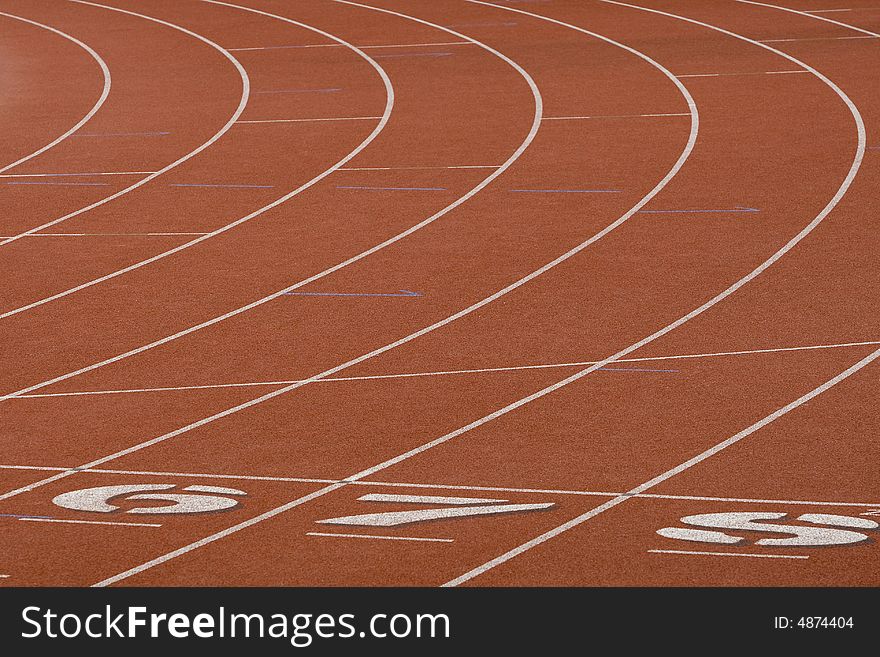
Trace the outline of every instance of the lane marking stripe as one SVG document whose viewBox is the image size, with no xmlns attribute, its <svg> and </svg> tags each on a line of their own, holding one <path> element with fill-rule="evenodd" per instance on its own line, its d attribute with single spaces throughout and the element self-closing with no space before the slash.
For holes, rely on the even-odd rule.
<svg viewBox="0 0 880 657">
<path fill-rule="evenodd" d="M 333 117 L 311 118 L 277 119 L 251 120 L 240 120 L 236 122 L 239 124 L 256 124 L 279 123 L 323 122 L 336 121 L 350 121 L 373 120 L 381 120 L 382 116 L 365 116 L 361 117 Z"/>
<path fill-rule="evenodd" d="M 453 165 L 449 166 L 410 166 L 388 167 L 350 167 L 339 169 L 346 171 L 377 171 L 400 170 L 424 170 L 447 169 L 498 169 L 499 165 Z"/>
<path fill-rule="evenodd" d="M 456 41 L 452 42 L 419 43 L 405 44 L 387 44 L 361 45 L 357 46 L 360 50 L 371 49 L 396 48 L 411 47 L 426 47 L 456 45 L 471 45 L 470 41 Z M 287 49 L 341 47 L 341 44 L 316 44 L 294 45 L 269 46 L 236 48 L 228 48 L 230 52 Z"/>
<path fill-rule="evenodd" d="M 44 153 L 73 135 L 98 113 L 109 95 L 112 84 L 111 73 L 106 63 L 95 50 L 80 40 L 60 30 L 29 19 L 4 12 L 0 12 L 0 16 L 2 16 L 29 24 L 51 32 L 73 43 L 87 52 L 92 59 L 97 63 L 101 70 L 103 81 L 101 94 L 90 110 L 74 125 L 55 139 L 41 148 L 9 164 L 0 167 L 1 174 Z"/>
<path fill-rule="evenodd" d="M 433 542 L 438 542 L 449 543 L 454 542 L 454 539 L 442 538 L 416 537 L 378 535 L 342 533 L 318 532 L 307 532 L 306 535 L 310 536 L 325 537 L 348 538 L 373 539 L 384 540 L 410 541 Z"/>
<path fill-rule="evenodd" d="M 93 133 L 78 133 L 73 136 L 79 138 L 96 138 L 117 137 L 140 136 L 166 136 L 172 134 L 168 131 L 142 131 L 138 132 L 115 132 Z M 74 1 L 81 1 L 79 0 L 71 0 Z M 90 3 L 82 3 L 85 4 L 92 4 Z"/>
<path fill-rule="evenodd" d="M 342 479 L 315 478 L 217 473 L 203 473 L 93 468 L 80 469 L 67 467 L 0 464 L 0 470 L 16 470 L 57 472 L 72 471 L 99 474 L 216 479 L 248 481 L 272 481 L 277 482 L 330 484 L 345 483 Z M 617 497 L 626 494 L 622 492 L 492 486 L 466 485 L 368 480 L 350 481 L 355 486 L 378 487 L 415 488 L 445 490 L 560 495 L 603 497 Z M 665 494 L 649 493 L 640 493 L 632 496 L 645 499 L 652 499 L 783 505 L 880 508 L 880 502 L 864 502 L 813 500 L 795 500 Z"/>
<path fill-rule="evenodd" d="M 716 73 L 694 74 L 687 74 L 679 75 L 676 77 L 683 78 L 714 77 L 739 76 L 762 75 L 793 74 L 809 73 L 809 70 L 783 70 L 781 71 L 744 72 L 730 73 Z"/>
<path fill-rule="evenodd" d="M 827 40 L 843 40 L 866 39 L 878 38 L 877 36 L 859 35 L 852 36 L 835 36 L 815 37 L 793 38 L 770 39 L 760 40 L 761 43 L 771 43 L 794 42 L 806 41 Z"/>
<path fill-rule="evenodd" d="M 0 178 L 19 178 L 42 177 L 62 177 L 81 176 L 85 177 L 96 176 L 119 175 L 134 175 L 151 174 L 156 172 L 150 171 L 132 171 L 128 172 L 95 172 L 91 173 L 87 172 L 63 173 L 32 173 L 4 174 L 0 175 Z"/>
<path fill-rule="evenodd" d="M 349 377 L 323 378 L 320 382 L 341 382 L 456 375 L 577 367 L 594 365 L 602 361 L 591 360 L 573 362 L 455 370 L 356 376 Z M 24 394 L 11 398 L 18 399 L 113 394 L 120 394 L 157 392 L 264 386 L 278 386 L 302 383 L 309 379 L 211 384 L 185 386 L 106 390 Z M 718 357 L 819 350 L 880 345 L 880 341 L 866 341 L 845 343 L 721 352 L 617 359 L 617 363 L 629 363 L 708 358 Z M 603 368 L 596 371 L 623 371 Z M 652 370 L 663 372 L 673 372 L 678 370 Z"/>
<path fill-rule="evenodd" d="M 661 549 L 649 549 L 649 553 L 684 555 L 716 556 L 729 557 L 775 558 L 780 559 L 808 559 L 808 556 L 798 555 L 769 554 L 749 553 L 734 553 L 703 551 L 669 550 Z"/>
<path fill-rule="evenodd" d="M 446 191 L 446 188 L 438 187 L 388 187 L 366 186 L 347 186 L 337 185 L 335 189 L 352 190 L 385 191 Z"/>
<path fill-rule="evenodd" d="M 182 236 L 205 235 L 208 233 L 196 232 L 157 232 L 155 233 L 33 233 L 27 236 L 28 238 L 41 237 L 145 237 L 168 236 Z M 0 237 L 1 240 L 6 238 Z"/>
<path fill-rule="evenodd" d="M 102 187 L 109 186 L 109 183 L 101 182 L 73 182 L 51 181 L 4 181 L 3 184 L 8 185 L 38 185 L 61 186 L 100 186 Z M 12 237 L 8 239 L 12 242 Z"/>
<path fill-rule="evenodd" d="M 119 8 L 102 5 L 84 0 L 70 0 L 76 3 L 113 11 L 141 18 L 177 30 L 202 42 L 219 52 L 235 67 L 241 80 L 242 88 L 240 99 L 236 109 L 224 125 L 205 142 L 193 150 L 157 171 L 106 197 L 77 210 L 23 232 L 11 238 L 0 241 L 0 247 L 26 235 L 40 231 L 80 215 L 110 202 L 146 184 L 161 175 L 194 157 L 215 143 L 231 128 L 241 115 L 248 101 L 250 93 L 250 82 L 246 71 L 234 56 L 212 41 L 185 28 L 156 18 Z M 87 283 L 18 308 L 0 314 L 1 319 L 43 304 L 94 284 L 115 276 L 162 257 L 161 253 L 156 257 Z M 84 137 L 89 135 L 77 134 Z"/>
<path fill-rule="evenodd" d="M 523 193 L 620 193 L 622 190 L 612 189 L 511 189 L 510 192 Z"/>
<path fill-rule="evenodd" d="M 77 520 L 71 519 L 42 518 L 32 517 L 20 517 L 19 521 L 72 524 L 84 524 L 97 525 L 120 526 L 143 527 L 161 527 L 161 524 L 149 523 L 138 523 L 103 521 Z"/>
<path fill-rule="evenodd" d="M 197 183 L 172 183 L 168 185 L 174 187 L 186 187 L 209 188 L 243 188 L 266 189 L 274 188 L 274 185 L 241 184 Z"/>
<path fill-rule="evenodd" d="M 269 90 L 263 90 L 252 92 L 256 94 L 284 94 L 288 93 L 292 94 L 307 93 L 333 93 L 341 91 L 343 90 L 340 88 L 321 88 L 317 89 L 291 89 Z"/>
<path fill-rule="evenodd" d="M 664 117 L 686 117 L 691 115 L 688 113 L 654 113 L 650 114 L 613 115 L 596 115 L 574 116 L 566 116 L 544 117 L 543 121 L 566 120 L 610 119 L 633 118 Z"/>
<path fill-rule="evenodd" d="M 317 28 L 287 18 L 274 16 L 278 19 L 322 35 L 349 48 L 370 64 L 382 80 L 386 93 L 386 105 L 382 118 L 367 137 L 350 152 L 332 166 L 310 180 L 272 202 L 246 215 L 207 234 L 146 259 L 74 287 L 12 310 L 0 313 L 0 320 L 74 293 L 135 270 L 175 254 L 213 237 L 226 232 L 280 205 L 318 183 L 355 157 L 369 145 L 387 125 L 394 102 L 394 91 L 390 80 L 382 67 L 365 53 L 338 38 Z M 53 383 L 120 360 L 163 344 L 248 310 L 277 297 L 277 293 L 230 312 L 133 350 L 54 378 Z M 243 110 L 249 94 L 249 81 L 240 63 L 230 54 L 223 51 L 242 73 L 245 84 L 241 105 L 221 132 L 225 131 L 237 121 Z M 301 283 L 305 284 L 343 267 L 372 252 L 370 251 L 343 262 Z M 201 0 L 207 3 L 233 7 L 254 13 L 266 14 L 257 10 L 239 7 L 215 0 Z M 191 157 L 220 137 L 222 133 L 217 133 L 211 140 L 185 157 Z M 24 392 L 43 387 L 51 382 L 46 381 L 17 392 Z M 61 220 L 32 229 L 28 232 L 35 232 Z M 166 171 L 183 160 L 179 160 L 156 174 Z M 126 10 L 106 7 L 115 11 L 130 13 Z M 128 190 L 149 180 L 145 178 Z M 10 396 L 0 395 L 0 403 Z M 70 0 L 84 4 L 86 0 Z M 85 210 L 61 218 L 67 218 Z M 374 249 L 382 248 L 387 242 Z M 116 197 L 111 195 L 106 201 Z"/>
<path fill-rule="evenodd" d="M 812 14 L 812 12 L 802 11 L 786 7 L 766 3 L 758 2 L 754 0 L 736 0 L 744 4 L 754 5 L 804 16 L 809 18 L 838 26 L 853 31 L 858 32 L 867 37 L 876 38 L 880 38 L 880 33 L 879 33 L 829 18 Z M 859 37 L 850 37 L 853 38 L 861 38 Z"/>
</svg>

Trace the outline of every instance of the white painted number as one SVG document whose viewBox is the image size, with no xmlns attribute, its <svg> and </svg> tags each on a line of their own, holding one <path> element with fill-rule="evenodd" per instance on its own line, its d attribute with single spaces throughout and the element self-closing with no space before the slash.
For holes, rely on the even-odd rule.
<svg viewBox="0 0 880 657">
<path fill-rule="evenodd" d="M 762 546 L 791 547 L 810 547 L 854 544 L 869 540 L 869 536 L 851 529 L 875 530 L 880 526 L 876 521 L 855 517 L 826 514 L 802 514 L 796 519 L 812 526 L 770 523 L 765 521 L 786 519 L 787 514 L 778 512 L 733 512 L 694 515 L 681 518 L 682 523 L 699 529 L 669 527 L 658 530 L 658 534 L 667 538 L 697 542 L 736 545 L 746 544 L 746 538 L 713 530 L 721 529 L 789 535 L 785 538 L 761 538 L 754 542 Z"/>
<path fill-rule="evenodd" d="M 506 500 L 496 499 L 403 495 L 367 494 L 357 499 L 361 501 L 384 502 L 395 503 L 445 505 L 440 508 L 436 508 L 366 514 L 338 517 L 317 521 L 318 524 L 388 527 L 433 520 L 490 515 L 496 515 L 516 512 L 544 510 L 553 507 L 555 503 L 519 504 L 508 504 Z"/>
<path fill-rule="evenodd" d="M 141 506 L 128 509 L 125 513 L 132 514 L 185 514 L 210 512 L 226 510 L 238 506 L 239 500 L 227 496 L 246 496 L 244 491 L 223 487 L 194 485 L 183 488 L 186 493 L 166 492 L 149 492 L 153 491 L 169 491 L 175 488 L 175 484 L 135 484 L 97 487 L 73 491 L 56 496 L 52 502 L 58 506 L 77 511 L 108 513 L 119 510 L 120 506 L 112 502 L 119 498 L 130 500 L 143 500 L 169 502 L 170 504 L 162 506 Z"/>
</svg>

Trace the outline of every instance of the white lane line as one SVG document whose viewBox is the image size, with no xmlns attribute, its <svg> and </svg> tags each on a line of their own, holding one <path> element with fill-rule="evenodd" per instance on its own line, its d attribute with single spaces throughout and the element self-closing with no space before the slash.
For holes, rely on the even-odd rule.
<svg viewBox="0 0 880 657">
<path fill-rule="evenodd" d="M 350 538 L 388 540 L 409 541 L 435 542 L 452 543 L 455 539 L 441 538 L 417 537 L 395 536 L 361 534 L 341 533 L 319 532 L 308 532 L 305 534 L 309 536 L 325 537 Z"/>
<path fill-rule="evenodd" d="M 383 493 L 370 493 L 359 497 L 357 501 L 398 503 L 411 504 L 431 504 L 460 506 L 477 505 L 491 503 L 503 503 L 509 501 L 505 499 L 471 498 L 438 496 L 433 495 L 389 494 Z"/>
<path fill-rule="evenodd" d="M 72 135 L 90 120 L 101 108 L 109 95 L 112 84 L 110 71 L 105 61 L 89 46 L 75 37 L 53 27 L 25 18 L 4 12 L 0 12 L 0 16 L 20 21 L 49 31 L 73 43 L 87 52 L 98 65 L 101 70 L 103 80 L 102 91 L 94 105 L 80 120 L 65 132 L 52 141 L 41 148 L 7 165 L 0 167 L 0 174 L 5 172 L 46 152 Z"/>
<path fill-rule="evenodd" d="M 591 360 L 562 363 L 541 364 L 470 369 L 355 376 L 348 377 L 324 378 L 319 381 L 326 383 L 445 376 L 516 371 L 578 367 L 593 365 L 601 361 Z M 164 392 L 226 388 L 272 386 L 279 386 L 305 382 L 307 379 L 209 384 L 184 386 L 61 392 L 57 393 L 42 393 L 18 395 L 12 399 L 44 398 L 78 396 Z M 629 363 L 686 359 L 697 359 L 732 356 L 807 351 L 880 345 L 880 341 L 857 342 L 735 351 L 617 359 L 617 363 Z M 621 371 L 604 369 L 598 371 Z"/>
<path fill-rule="evenodd" d="M 809 14 L 826 13 L 849 12 L 853 10 L 850 8 L 843 8 L 839 9 L 835 9 L 813 10 L 805 10 L 801 13 Z"/>
<path fill-rule="evenodd" d="M 593 115 L 544 117 L 543 121 L 572 120 L 608 119 L 639 118 L 664 117 L 688 117 L 691 113 L 652 113 L 650 114 L 609 115 Z"/>
<path fill-rule="evenodd" d="M 861 33 L 861 36 L 843 37 L 836 38 L 880 38 L 880 33 L 869 30 L 822 16 L 812 15 L 813 12 L 801 11 L 786 7 L 750 0 L 737 0 L 738 2 L 773 9 L 807 17 L 816 20 L 831 24 L 853 31 Z"/>
<path fill-rule="evenodd" d="M 879 38 L 875 36 L 859 35 L 852 36 L 837 36 L 815 37 L 793 38 L 767 39 L 759 41 L 762 43 L 776 43 L 793 42 L 810 41 L 833 40 L 847 40 L 866 39 Z"/>
<path fill-rule="evenodd" d="M 4 174 L 0 175 L 0 178 L 16 178 L 67 177 L 82 176 L 84 177 L 116 175 L 142 175 L 156 173 L 151 171 L 131 171 L 129 172 L 101 172 L 51 173 L 32 173 Z"/>
<path fill-rule="evenodd" d="M 470 41 L 456 41 L 452 42 L 421 43 L 405 44 L 384 44 L 362 45 L 356 46 L 362 50 L 369 49 L 397 48 L 412 47 L 426 47 L 437 46 L 460 45 L 471 45 Z M 290 49 L 315 48 L 340 47 L 340 44 L 308 44 L 304 45 L 292 45 L 270 46 L 239 48 L 230 48 L 229 50 L 233 52 L 242 51 L 256 51 L 267 50 Z"/>
<path fill-rule="evenodd" d="M 676 77 L 683 78 L 719 77 L 736 76 L 770 75 L 787 74 L 796 74 L 809 73 L 809 70 L 783 70 L 779 71 L 748 72 L 736 73 L 714 73 L 692 74 L 685 74 L 679 75 Z"/>
<path fill-rule="evenodd" d="M 342 479 L 220 473 L 204 473 L 96 468 L 81 469 L 68 467 L 0 464 L 0 470 L 44 471 L 53 472 L 75 471 L 97 474 L 109 474 L 118 475 L 217 479 L 239 481 L 265 481 L 295 483 L 339 484 L 347 481 Z M 611 498 L 621 496 L 624 492 L 578 490 L 547 488 L 541 488 L 409 482 L 396 482 L 376 480 L 358 480 L 349 482 L 351 485 L 371 487 L 414 488 L 444 490 L 557 495 L 570 496 L 606 497 Z M 880 507 L 880 502 L 866 502 L 761 498 L 639 493 L 632 496 L 647 499 L 778 505 L 851 507 L 874 509 Z"/>
<path fill-rule="evenodd" d="M 158 232 L 154 233 L 33 233 L 25 236 L 29 238 L 40 237 L 131 237 L 184 236 L 205 235 L 208 233 L 198 232 Z M 1 240 L 6 238 L 0 237 Z"/>
<path fill-rule="evenodd" d="M 533 141 L 537 133 L 543 111 L 543 103 L 538 88 L 527 72 L 503 54 L 473 39 L 473 43 L 510 65 L 527 83 L 532 93 L 535 104 L 534 117 L 528 133 L 521 143 L 505 162 L 465 194 L 429 217 L 376 245 L 320 272 L 269 295 L 219 316 L 129 351 L 96 363 L 0 397 L 1 402 L 79 375 L 157 347 L 255 308 L 355 263 L 403 239 L 429 225 L 464 203 L 484 189 L 516 162 Z M 369 60 L 383 78 L 389 96 L 383 120 L 364 142 L 331 169 L 306 185 L 312 184 L 330 172 L 342 166 L 357 155 L 386 125 L 393 103 L 393 90 L 386 74 L 367 54 L 358 52 L 361 56 Z M 459 314 L 364 356 L 317 375 L 317 380 L 402 344 L 474 310 L 476 305 Z M 227 410 L 201 422 L 205 424 L 308 383 L 311 379 Z M 245 7 L 221 3 L 216 0 L 202 0 L 214 4 L 221 4 L 299 25 L 290 19 Z M 170 434 L 147 442 L 143 446 L 174 437 Z M 195 427 L 190 426 L 171 433 L 177 435 Z M 494 297 L 484 300 L 481 304 L 487 303 L 502 295 L 503 291 Z M 298 190 L 279 200 L 276 204 L 295 194 Z"/>
<path fill-rule="evenodd" d="M 161 524 L 151 523 L 118 522 L 106 521 L 75 520 L 71 519 L 55 519 L 27 517 L 22 517 L 17 519 L 21 521 L 34 522 L 77 524 L 104 525 L 115 526 L 148 527 L 161 527 Z"/>
<path fill-rule="evenodd" d="M 381 78 L 386 90 L 386 103 L 382 118 L 367 137 L 350 152 L 330 167 L 300 186 L 266 205 L 242 217 L 211 232 L 179 245 L 171 249 L 108 274 L 26 305 L 0 314 L 0 319 L 8 317 L 61 298 L 163 259 L 230 230 L 282 204 L 321 181 L 358 155 L 378 136 L 387 125 L 394 102 L 394 93 L 390 80 L 383 68 L 368 55 L 350 44 L 317 28 L 284 17 L 275 17 L 280 20 L 307 29 L 346 46 L 370 64 Z M 126 353 L 62 376 L 67 378 L 141 352 L 205 327 L 266 302 L 294 288 L 289 288 L 239 309 Z M 224 128 L 223 133 L 239 119 L 248 95 L 249 83 L 244 76 L 245 88 L 239 108 Z M 204 2 L 260 13 L 261 12 L 214 0 L 200 0 Z M 314 280 L 335 269 L 331 269 L 308 280 Z M 352 259 L 334 267 L 339 268 L 351 263 Z M 226 54 L 240 67 L 237 60 Z M 114 7 L 113 10 L 131 13 Z M 85 0 L 70 0 L 77 3 Z M 0 401 L 4 400 L 6 396 L 0 396 Z M 198 149 L 186 157 L 197 153 Z M 207 142 L 202 148 L 213 142 Z M 242 75 L 246 75 L 241 68 Z M 170 166 L 162 170 L 167 171 Z M 42 387 L 45 382 L 37 386 Z"/>
<path fill-rule="evenodd" d="M 0 578 L 9 578 L 10 576 L 11 575 L 4 574 L 0 574 Z"/>
<path fill-rule="evenodd" d="M 109 183 L 101 182 L 76 182 L 48 180 L 44 181 L 8 181 L 1 183 L 7 185 L 17 185 L 21 186 L 28 185 L 55 186 L 109 186 Z"/>
<path fill-rule="evenodd" d="M 239 120 L 237 124 L 262 124 L 285 123 L 298 123 L 321 122 L 346 121 L 381 120 L 382 116 L 364 116 L 360 117 L 334 117 L 312 118 L 278 119 L 252 120 Z"/>
<path fill-rule="evenodd" d="M 383 167 L 348 167 L 339 170 L 350 171 L 379 171 L 402 170 L 435 170 L 458 169 L 497 169 L 500 165 L 451 165 L 447 166 L 405 166 Z"/>
<path fill-rule="evenodd" d="M 751 553 L 735 553 L 703 551 L 671 550 L 659 549 L 649 549 L 649 553 L 665 554 L 686 555 L 711 556 L 734 557 L 769 558 L 784 559 L 808 559 L 808 556 L 798 555 L 769 554 Z"/>
<path fill-rule="evenodd" d="M 653 66 L 669 79 L 683 96 L 692 114 L 689 136 L 680 155 L 672 167 L 652 189 L 626 213 L 600 231 L 577 246 L 519 280 L 457 313 L 394 342 L 314 376 L 302 384 L 295 384 L 267 394 L 123 451 L 84 466 L 93 467 L 128 453 L 143 449 L 295 389 L 301 385 L 316 381 L 402 345 L 473 312 L 527 283 L 579 253 L 621 225 L 640 210 L 676 176 L 694 148 L 699 128 L 699 116 L 695 101 L 686 88 L 670 71 L 644 53 L 602 35 L 552 19 L 545 19 L 625 50 Z M 347 478 L 345 483 L 331 484 L 319 490 L 190 544 L 100 582 L 95 586 L 105 586 L 218 540 L 339 489 L 354 480 L 362 479 L 439 443 L 433 442 Z M 531 77 L 516 63 L 497 52 L 527 79 L 535 97 L 536 113 L 529 140 L 535 135 L 541 122 L 542 106 L 541 96 Z M 449 28 L 443 28 L 419 19 L 385 9 L 361 5 L 345 0 L 334 1 L 402 17 L 450 32 Z M 60 474 L 0 496 L 1 500 L 66 475 Z M 499 175 L 503 168 L 494 172 L 490 178 Z"/>
<path fill-rule="evenodd" d="M 606 3 L 665 16 L 707 28 L 767 50 L 803 67 L 834 91 L 849 109 L 856 127 L 857 145 L 852 164 L 837 191 L 819 214 L 781 248 L 751 272 L 728 288 L 685 316 L 605 360 L 602 364 L 607 364 L 647 344 L 673 330 L 712 307 L 758 276 L 792 249 L 818 226 L 840 201 L 848 190 L 860 167 L 866 147 L 866 129 L 859 110 L 842 89 L 820 72 L 789 54 L 739 34 L 693 19 L 666 12 L 612 0 L 600 0 Z M 676 467 L 597 507 L 502 554 L 495 558 L 447 582 L 442 586 L 456 586 L 480 575 L 626 501 L 636 494 L 642 493 L 734 444 L 826 390 L 870 363 L 880 355 L 879 349 L 835 377 L 744 430 Z M 504 408 L 438 440 L 443 441 L 488 421 L 572 382 L 594 371 L 598 365 L 586 369 Z"/>
<path fill-rule="evenodd" d="M 242 91 L 238 106 L 226 123 L 204 143 L 170 164 L 115 193 L 91 204 L 56 219 L 30 229 L 10 238 L 0 241 L 0 246 L 4 245 L 28 235 L 58 224 L 108 203 L 146 184 L 161 175 L 194 157 L 212 145 L 224 135 L 241 115 L 248 101 L 250 90 L 250 83 L 246 71 L 233 55 L 212 41 L 183 27 L 155 18 L 123 9 L 98 4 L 84 0 L 69 0 L 76 3 L 114 11 L 140 18 L 177 30 L 202 42 L 221 53 L 236 69 L 242 82 Z M 159 256 L 82 285 L 0 314 L 1 319 L 43 304 L 135 268 L 160 257 L 165 254 Z"/>
</svg>

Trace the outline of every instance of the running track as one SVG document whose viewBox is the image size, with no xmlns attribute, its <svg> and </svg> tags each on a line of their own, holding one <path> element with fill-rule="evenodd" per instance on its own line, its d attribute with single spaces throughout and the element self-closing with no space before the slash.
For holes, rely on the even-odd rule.
<svg viewBox="0 0 880 657">
<path fill-rule="evenodd" d="M 777 2 L 673 0 L 406 1 L 0 0 L 3 132 L 0 136 L 0 290 L 0 509 L 3 585 L 878 585 L 877 539 L 878 369 L 877 187 L 880 182 L 880 6 L 870 0 L 781 0 Z M 852 545 L 769 546 L 748 530 L 739 544 L 684 541 L 657 533 L 689 515 L 770 512 L 795 527 L 801 514 L 846 516 L 868 537 Z M 396 525 L 360 515 L 427 510 L 421 521 Z M 171 494 L 201 500 L 197 513 L 183 513 Z M 521 504 L 512 513 L 449 509 Z M 104 500 L 90 488 L 133 486 Z"/>
</svg>

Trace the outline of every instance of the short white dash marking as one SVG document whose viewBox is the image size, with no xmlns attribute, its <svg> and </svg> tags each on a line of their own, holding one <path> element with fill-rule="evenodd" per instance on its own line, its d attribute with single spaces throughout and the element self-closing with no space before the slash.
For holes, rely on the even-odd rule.
<svg viewBox="0 0 880 657">
<path fill-rule="evenodd" d="M 21 517 L 20 521 L 56 523 L 81 524 L 105 525 L 118 526 L 145 527 L 161 527 L 161 524 L 149 523 L 116 522 L 108 521 L 96 521 L 84 520 L 62 519 L 34 518 L 28 517 Z"/>
<path fill-rule="evenodd" d="M 347 167 L 338 169 L 341 171 L 379 171 L 402 170 L 425 170 L 448 169 L 498 169 L 499 165 L 452 165 L 448 166 L 404 166 L 382 167 Z"/>
<path fill-rule="evenodd" d="M 1 174 L 0 178 L 22 178 L 45 177 L 74 177 L 79 176 L 83 177 L 98 176 L 121 175 L 147 175 L 157 173 L 153 171 L 129 171 L 125 172 L 87 172 L 65 173 L 37 173 Z"/>
<path fill-rule="evenodd" d="M 332 43 L 327 44 L 313 44 L 291 45 L 264 46 L 256 47 L 229 48 L 228 51 L 234 52 L 272 50 L 295 49 L 320 48 L 335 48 L 342 47 L 342 44 Z M 452 42 L 415 43 L 409 44 L 386 44 L 364 45 L 356 46 L 360 49 L 374 49 L 393 48 L 416 47 L 425 47 L 455 45 L 470 45 L 470 41 L 456 41 Z"/>
<path fill-rule="evenodd" d="M 284 123 L 328 122 L 337 121 L 352 121 L 375 120 L 381 120 L 381 116 L 363 116 L 359 117 L 330 117 L 308 118 L 276 119 L 254 120 L 240 120 L 235 123 L 239 124 L 261 124 Z"/>
<path fill-rule="evenodd" d="M 736 76 L 763 75 L 794 74 L 804 74 L 810 72 L 806 70 L 783 70 L 781 71 L 768 71 L 748 72 L 726 73 L 715 73 L 693 74 L 684 74 L 676 76 L 681 79 L 686 78 L 713 77 Z"/>
<path fill-rule="evenodd" d="M 628 118 L 668 117 L 689 117 L 690 113 L 651 113 L 649 114 L 612 115 L 595 115 L 543 117 L 542 121 L 569 120 L 609 119 Z"/>
<path fill-rule="evenodd" d="M 808 559 L 808 556 L 796 555 L 769 554 L 749 553 L 744 553 L 699 551 L 671 550 L 652 549 L 647 552 L 662 554 L 691 555 L 734 557 L 768 558 L 785 559 Z"/>
<path fill-rule="evenodd" d="M 410 541 L 437 542 L 451 543 L 454 539 L 442 538 L 415 537 L 394 536 L 340 533 L 308 532 L 307 535 L 311 536 L 353 538 L 370 539 L 387 540 Z"/>
<path fill-rule="evenodd" d="M 502 503 L 508 501 L 503 499 L 472 498 L 433 496 L 386 494 L 373 493 L 361 496 L 358 500 L 363 501 L 400 503 L 433 504 L 462 505 L 497 503 Z"/>
<path fill-rule="evenodd" d="M 794 42 L 807 41 L 830 40 L 843 40 L 866 39 L 875 39 L 879 37 L 871 35 L 855 35 L 851 36 L 837 36 L 815 37 L 793 38 L 769 39 L 758 41 L 761 43 L 773 43 Z"/>
</svg>

